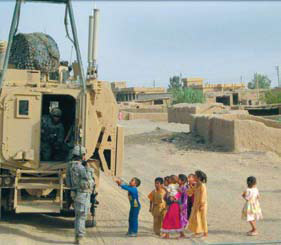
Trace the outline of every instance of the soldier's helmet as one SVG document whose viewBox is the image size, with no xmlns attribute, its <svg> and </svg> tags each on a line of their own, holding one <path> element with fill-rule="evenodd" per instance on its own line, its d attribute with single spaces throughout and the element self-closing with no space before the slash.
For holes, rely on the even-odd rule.
<svg viewBox="0 0 281 245">
<path fill-rule="evenodd" d="M 86 148 L 80 145 L 77 145 L 73 148 L 72 153 L 74 156 L 82 156 L 87 153 Z"/>
<path fill-rule="evenodd" d="M 53 108 L 50 113 L 51 116 L 56 117 L 61 117 L 62 113 L 62 112 L 59 108 L 55 107 L 57 108 Z"/>
</svg>

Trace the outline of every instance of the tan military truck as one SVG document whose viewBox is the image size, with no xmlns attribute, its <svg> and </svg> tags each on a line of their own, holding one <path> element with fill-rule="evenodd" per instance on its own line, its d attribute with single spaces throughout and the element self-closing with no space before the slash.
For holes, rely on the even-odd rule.
<svg viewBox="0 0 281 245">
<path fill-rule="evenodd" d="M 87 150 L 86 158 L 95 169 L 96 181 L 98 183 L 100 170 L 104 171 L 107 176 L 121 176 L 123 154 L 123 129 L 117 125 L 118 108 L 114 96 L 108 83 L 97 80 L 96 62 L 92 60 L 93 54 L 89 55 L 91 62 L 88 72 L 87 77 L 84 76 L 72 8 L 71 0 L 56 0 L 43 2 L 62 3 L 66 5 L 66 12 L 71 22 L 73 43 L 77 56 L 77 62 L 73 67 L 74 75 L 62 80 L 64 69 L 58 69 L 59 80 L 51 80 L 49 75 L 38 70 L 9 69 L 9 58 L 13 40 L 16 34 L 22 0 L 17 0 L 15 8 L 8 42 L 2 69 L 0 67 L 0 84 L 1 88 L 0 99 L 0 139 L 1 143 L 0 154 L 0 202 L 3 210 L 13 210 L 17 213 L 57 213 L 70 210 L 72 202 L 68 188 L 65 184 L 66 161 L 40 161 L 40 144 L 41 118 L 50 112 L 51 108 L 58 107 L 62 110 L 62 121 L 65 131 L 66 139 L 71 134 L 76 144 L 83 144 Z M 92 44 L 88 52 L 93 52 Z M 93 30 L 89 29 L 91 36 Z"/>
</svg>

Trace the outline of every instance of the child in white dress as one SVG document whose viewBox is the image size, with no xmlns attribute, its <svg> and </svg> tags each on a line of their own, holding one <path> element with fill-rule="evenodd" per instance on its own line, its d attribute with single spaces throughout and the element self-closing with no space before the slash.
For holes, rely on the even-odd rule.
<svg viewBox="0 0 281 245">
<path fill-rule="evenodd" d="M 248 221 L 253 229 L 246 233 L 250 236 L 253 236 L 258 235 L 256 225 L 256 221 L 262 219 L 262 214 L 259 202 L 260 197 L 259 192 L 256 186 L 256 178 L 253 176 L 251 176 L 247 178 L 247 184 L 248 188 L 247 189 L 242 195 L 242 196 L 246 201 L 242 211 L 242 218 Z"/>
<path fill-rule="evenodd" d="M 169 184 L 166 189 L 167 191 L 167 197 L 169 200 L 170 201 L 174 201 L 175 198 L 173 198 L 177 195 L 179 187 L 178 182 L 178 177 L 175 175 L 171 175 L 169 178 Z"/>
</svg>

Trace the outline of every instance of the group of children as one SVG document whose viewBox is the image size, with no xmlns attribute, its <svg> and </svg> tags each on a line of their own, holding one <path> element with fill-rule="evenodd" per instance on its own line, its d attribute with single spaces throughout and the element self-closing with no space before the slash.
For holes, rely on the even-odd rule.
<svg viewBox="0 0 281 245">
<path fill-rule="evenodd" d="M 155 179 L 155 189 L 148 196 L 150 203 L 150 212 L 152 213 L 154 222 L 154 230 L 155 234 L 159 235 L 163 234 L 163 238 L 169 239 L 170 233 L 179 233 L 181 238 L 185 237 L 184 230 L 187 228 L 197 236 L 203 233 L 203 236 L 207 236 L 208 232 L 206 215 L 207 213 L 207 195 L 205 183 L 207 182 L 207 177 L 205 173 L 199 170 L 194 173 L 187 176 L 183 174 L 168 176 L 164 178 L 159 177 Z"/>
<path fill-rule="evenodd" d="M 153 217 L 153 229 L 155 234 L 167 239 L 170 237 L 170 233 L 179 233 L 179 238 L 185 238 L 184 231 L 187 229 L 194 233 L 195 237 L 201 236 L 208 237 L 207 216 L 207 191 L 206 186 L 207 180 L 207 176 L 203 171 L 199 170 L 187 176 L 183 174 L 167 176 L 164 178 L 158 176 L 155 180 L 155 188 L 148 196 L 150 203 L 149 211 Z M 252 176 L 247 178 L 248 189 L 241 195 L 246 201 L 242 213 L 242 218 L 246 219 L 250 224 L 252 228 L 247 234 L 252 236 L 257 235 L 256 221 L 262 218 L 261 209 L 259 203 L 259 192 L 256 186 L 256 178 Z M 139 200 L 137 187 L 142 183 L 138 178 L 134 177 L 128 185 L 122 183 L 120 179 L 115 182 L 123 189 L 128 191 L 130 206 L 128 236 L 133 237 L 137 236 L 138 230 L 138 216 L 141 206 Z"/>
</svg>

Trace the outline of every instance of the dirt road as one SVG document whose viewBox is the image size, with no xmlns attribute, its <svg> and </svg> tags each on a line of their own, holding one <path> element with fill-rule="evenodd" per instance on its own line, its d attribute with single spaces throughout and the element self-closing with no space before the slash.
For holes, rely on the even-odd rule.
<svg viewBox="0 0 281 245">
<path fill-rule="evenodd" d="M 98 227 L 88 230 L 86 240 L 88 244 L 123 244 L 202 244 L 227 244 L 227 242 L 238 242 L 242 244 L 268 242 L 263 244 L 270 244 L 269 241 L 281 244 L 281 183 L 280 179 L 281 173 L 281 159 L 272 153 L 249 152 L 245 153 L 230 153 L 207 146 L 199 139 L 191 137 L 188 125 L 182 125 L 163 123 L 158 123 L 142 120 L 136 121 L 123 121 L 122 123 L 126 129 L 126 137 L 125 156 L 123 177 L 128 180 L 135 175 L 141 178 L 142 184 L 140 188 L 142 207 L 140 215 L 140 230 L 138 238 L 126 238 L 128 212 L 129 206 L 126 193 L 118 188 L 110 178 L 102 176 L 99 194 L 100 204 L 97 215 Z M 197 169 L 203 169 L 208 174 L 208 207 L 209 237 L 205 239 L 163 240 L 153 235 L 151 231 L 152 223 L 152 218 L 148 210 L 147 194 L 153 189 L 153 181 L 155 177 L 182 173 L 189 174 Z M 0 245 L 15 244 L 71 244 L 73 240 L 73 223 L 71 218 L 65 218 L 46 215 L 25 215 L 6 216 L 4 221 L 0 221 Z M 264 220 L 258 223 L 260 235 L 256 237 L 248 237 L 244 234 L 249 230 L 249 225 L 240 219 L 242 207 L 244 203 L 240 195 L 245 188 L 245 178 L 250 175 L 255 175 L 258 180 L 258 187 L 262 196 L 261 204 L 264 216 Z"/>
</svg>

